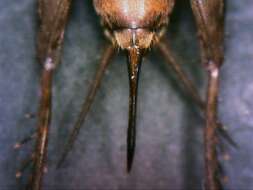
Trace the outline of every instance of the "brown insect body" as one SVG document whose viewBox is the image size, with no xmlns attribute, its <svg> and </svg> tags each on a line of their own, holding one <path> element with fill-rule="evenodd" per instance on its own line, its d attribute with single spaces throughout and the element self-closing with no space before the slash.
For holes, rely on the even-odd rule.
<svg viewBox="0 0 253 190">
<path fill-rule="evenodd" d="M 111 41 L 117 44 L 120 48 L 124 49 L 128 49 L 132 46 L 136 46 L 141 49 L 145 49 L 149 48 L 156 37 L 160 36 L 161 32 L 165 29 L 168 24 L 169 20 L 169 16 L 172 11 L 174 4 L 174 0 L 138 0 L 140 1 L 132 0 L 93 0 L 94 6 L 98 14 L 100 15 L 102 24 L 105 28 L 105 30 L 109 32 Z"/>
<path fill-rule="evenodd" d="M 129 121 L 127 133 L 127 170 L 130 171 L 133 162 L 135 146 L 136 126 L 137 95 L 138 81 L 142 59 L 145 51 L 155 45 L 165 59 L 167 64 L 171 66 L 178 78 L 182 83 L 185 89 L 192 98 L 196 104 L 205 115 L 206 125 L 204 132 L 205 152 L 205 188 L 208 190 L 218 190 L 222 188 L 218 176 L 219 169 L 216 151 L 217 137 L 216 131 L 222 128 L 222 124 L 218 122 L 217 113 L 217 101 L 219 82 L 219 70 L 223 60 L 223 38 L 224 0 L 190 0 L 191 5 L 198 29 L 201 53 L 201 61 L 208 73 L 208 83 L 206 100 L 204 101 L 197 91 L 195 86 L 187 76 L 176 59 L 168 43 L 164 42 L 161 38 L 165 32 L 169 22 L 169 17 L 173 9 L 176 0 L 93 0 L 94 7 L 101 19 L 101 23 L 104 28 L 105 34 L 112 43 L 106 47 L 101 59 L 94 79 L 90 86 L 88 93 L 77 121 L 70 135 L 59 164 L 65 159 L 79 133 L 81 127 L 84 122 L 106 70 L 115 52 L 116 47 L 118 47 L 126 52 L 128 60 L 129 84 L 130 89 L 129 94 Z M 52 84 L 53 74 L 59 62 L 64 39 L 64 33 L 72 0 L 38 0 L 40 23 L 40 29 L 38 33 L 38 43 L 37 54 L 42 65 L 40 106 L 38 112 L 37 137 L 34 155 L 32 161 L 34 166 L 29 187 L 33 190 L 40 190 L 46 161 L 49 132 L 49 128 L 51 119 L 51 110 Z"/>
</svg>

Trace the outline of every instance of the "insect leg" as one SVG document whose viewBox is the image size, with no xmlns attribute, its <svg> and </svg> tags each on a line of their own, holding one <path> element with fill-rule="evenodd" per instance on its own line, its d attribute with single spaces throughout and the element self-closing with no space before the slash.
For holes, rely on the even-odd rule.
<svg viewBox="0 0 253 190">
<path fill-rule="evenodd" d="M 53 74 L 55 69 L 60 61 L 60 55 L 63 43 L 64 33 L 66 23 L 71 2 L 71 0 L 57 0 L 53 1 L 49 0 L 38 0 L 38 11 L 40 19 L 40 29 L 38 35 L 38 46 L 37 53 L 39 61 L 42 66 L 41 83 L 41 91 L 40 104 L 38 113 L 37 136 L 34 154 L 34 165 L 30 184 L 29 185 L 31 190 L 37 190 L 41 189 L 41 184 L 43 176 L 45 166 L 47 150 L 48 138 L 49 127 L 51 119 L 51 110 L 52 84 Z"/>
<path fill-rule="evenodd" d="M 219 85 L 219 74 L 220 66 L 223 64 L 224 48 L 223 42 L 224 38 L 224 0 L 191 0 L 191 4 L 192 8 L 195 18 L 198 30 L 198 35 L 200 40 L 201 54 L 201 60 L 208 74 L 207 104 L 206 107 L 206 125 L 204 133 L 205 151 L 205 190 L 217 190 L 222 188 L 218 175 L 219 171 L 219 165 L 217 157 L 216 147 L 217 143 L 217 135 L 216 131 L 217 127 L 217 101 Z"/>
<path fill-rule="evenodd" d="M 195 85 L 194 84 L 187 76 L 187 75 L 182 68 L 176 59 L 176 58 L 172 51 L 168 42 L 164 40 L 163 41 L 159 41 L 156 45 L 156 46 L 160 52 L 163 56 L 166 62 L 175 72 L 175 73 L 180 81 L 183 85 L 188 93 L 192 98 L 199 108 L 203 111 L 205 110 L 205 103 L 200 96 Z"/>
<path fill-rule="evenodd" d="M 220 186 L 218 176 L 219 169 L 218 168 L 218 162 L 216 149 L 217 139 L 216 128 L 218 127 L 216 123 L 217 117 L 217 99 L 218 95 L 219 77 L 219 70 L 215 66 L 209 73 L 208 89 L 207 94 L 207 101 L 206 122 L 206 127 L 204 136 L 205 146 L 205 154 L 206 182 L 206 189 L 210 189 L 211 190 L 216 189 L 220 189 Z"/>
<path fill-rule="evenodd" d="M 199 108 L 201 112 L 202 110 L 203 115 L 201 115 L 204 120 L 205 118 L 206 104 L 205 102 L 198 92 L 196 87 L 195 85 L 189 78 L 185 72 L 176 59 L 176 58 L 170 47 L 169 43 L 164 41 L 159 41 L 156 45 L 156 46 L 161 53 L 165 59 L 166 63 L 175 71 L 175 73 L 180 81 L 181 82 L 188 93 L 192 98 L 192 99 Z M 228 143 L 234 147 L 237 147 L 237 145 L 227 132 L 225 128 L 222 123 L 217 120 L 217 131 Z"/>
<path fill-rule="evenodd" d="M 115 52 L 113 45 L 109 44 L 105 49 L 101 59 L 100 64 L 96 72 L 94 79 L 89 88 L 88 93 L 82 106 L 82 109 L 78 117 L 78 119 L 73 128 L 66 144 L 63 149 L 63 153 L 56 167 L 60 167 L 62 163 L 63 163 L 72 147 L 76 139 L 88 113 L 94 99 L 97 91 L 100 85 L 105 72 L 108 66 L 111 62 L 111 60 Z"/>
</svg>

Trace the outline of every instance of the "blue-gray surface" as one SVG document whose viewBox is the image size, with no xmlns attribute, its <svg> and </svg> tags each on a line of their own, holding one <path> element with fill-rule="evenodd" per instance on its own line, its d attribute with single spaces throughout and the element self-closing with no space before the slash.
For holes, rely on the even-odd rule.
<svg viewBox="0 0 253 190">
<path fill-rule="evenodd" d="M 103 35 L 98 19 L 93 10 L 91 2 L 87 3 L 83 0 L 76 0 L 73 5 L 66 35 L 64 50 L 61 64 L 54 79 L 53 118 L 50 134 L 48 162 L 49 170 L 44 179 L 44 189 L 197 189 L 201 189 L 203 182 L 203 151 L 202 136 L 203 122 L 191 101 L 178 86 L 173 74 L 165 65 L 162 58 L 153 54 L 145 59 L 140 82 L 139 98 L 137 148 L 133 171 L 128 176 L 125 170 L 127 117 L 128 111 L 128 83 L 125 60 L 122 55 L 116 58 L 106 74 L 105 78 L 96 98 L 95 102 L 73 150 L 61 169 L 56 170 L 55 166 L 67 136 L 78 113 L 84 96 L 87 92 L 87 87 L 96 69 L 104 41 Z M 20 189 L 27 179 L 28 171 L 19 182 L 15 178 L 15 172 L 22 160 L 28 157 L 31 150 L 31 144 L 26 146 L 20 151 L 15 151 L 11 148 L 15 142 L 33 131 L 36 125 L 36 119 L 27 120 L 23 117 L 27 112 L 35 113 L 38 106 L 39 77 L 40 67 L 36 64 L 35 51 L 36 27 L 36 3 L 32 0 L 1 0 L 0 5 L 0 105 L 0 189 Z M 238 144 L 239 148 L 226 147 L 229 156 L 221 157 L 222 162 L 227 178 L 224 183 L 225 189 L 253 189 L 253 118 L 253 86 L 252 65 L 253 53 L 253 4 L 252 0 L 231 0 L 227 2 L 226 27 L 226 61 L 222 69 L 222 73 L 219 116 L 231 135 Z M 204 73 L 199 63 L 195 29 L 189 6 L 182 3 L 177 5 L 168 36 L 173 43 L 174 48 L 191 77 L 198 85 L 203 95 L 206 82 Z"/>
</svg>

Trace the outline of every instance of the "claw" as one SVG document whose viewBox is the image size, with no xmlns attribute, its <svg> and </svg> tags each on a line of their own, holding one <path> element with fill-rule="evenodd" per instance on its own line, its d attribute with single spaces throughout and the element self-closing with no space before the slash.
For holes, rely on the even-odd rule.
<svg viewBox="0 0 253 190">
<path fill-rule="evenodd" d="M 130 172 L 132 165 L 134 157 L 136 138 L 136 121 L 137 101 L 137 97 L 138 81 L 141 65 L 142 55 L 141 50 L 137 47 L 133 47 L 129 48 L 127 52 L 128 58 L 128 62 L 129 82 L 130 86 L 129 103 L 129 120 L 127 134 L 127 172 Z"/>
</svg>

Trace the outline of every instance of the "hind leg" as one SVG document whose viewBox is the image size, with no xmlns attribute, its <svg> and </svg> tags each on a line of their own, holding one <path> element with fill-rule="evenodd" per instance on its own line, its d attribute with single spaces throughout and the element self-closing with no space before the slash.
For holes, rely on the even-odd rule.
<svg viewBox="0 0 253 190">
<path fill-rule="evenodd" d="M 41 189 L 41 185 L 45 168 L 46 159 L 47 153 L 47 148 L 49 132 L 49 128 L 51 119 L 51 109 L 52 87 L 52 82 L 55 70 L 60 61 L 60 56 L 63 44 L 65 26 L 67 22 L 67 19 L 71 2 L 71 0 L 57 0 L 53 1 L 49 0 L 38 0 L 38 10 L 40 21 L 40 26 L 38 34 L 38 39 L 37 54 L 39 62 L 42 67 L 40 87 L 40 98 L 38 114 L 38 118 L 37 124 L 36 133 L 31 136 L 24 139 L 20 144 L 16 144 L 15 148 L 16 148 L 35 137 L 36 141 L 35 149 L 30 159 L 25 162 L 21 168 L 22 171 L 26 167 L 32 163 L 32 167 L 33 166 L 30 180 L 28 184 L 28 189 L 37 190 Z M 22 173 L 17 173 L 18 178 Z"/>
<path fill-rule="evenodd" d="M 205 151 L 205 190 L 217 190 L 222 188 L 221 185 L 218 174 L 219 170 L 219 166 L 218 162 L 216 149 L 217 141 L 217 135 L 216 131 L 217 127 L 217 100 L 219 89 L 219 75 L 220 67 L 223 62 L 224 50 L 223 52 L 224 28 L 224 0 L 191 0 L 191 4 L 192 8 L 195 18 L 198 30 L 198 34 L 200 42 L 202 64 L 207 72 L 208 78 L 208 82 L 206 104 L 206 125 L 204 133 Z"/>
</svg>

